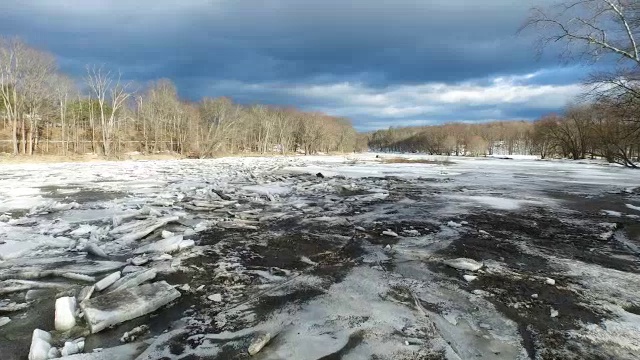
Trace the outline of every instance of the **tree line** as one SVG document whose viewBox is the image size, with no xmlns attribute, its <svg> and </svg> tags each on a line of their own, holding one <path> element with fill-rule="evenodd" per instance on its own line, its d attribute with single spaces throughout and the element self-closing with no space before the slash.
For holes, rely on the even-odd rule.
<svg viewBox="0 0 640 360">
<path fill-rule="evenodd" d="M 373 132 L 368 136 L 371 148 L 387 151 L 418 151 L 433 154 L 462 155 L 490 155 L 497 151 L 501 154 L 536 154 L 543 158 L 559 157 L 574 159 L 597 157 L 628 167 L 637 168 L 640 163 L 640 45 L 638 37 L 640 30 L 640 1 L 616 0 L 561 0 L 543 7 L 532 7 L 530 16 L 523 24 L 521 31 L 534 30 L 540 52 L 552 45 L 569 62 L 607 63 L 609 70 L 590 74 L 584 81 L 586 90 L 577 105 L 569 106 L 558 114 L 548 114 L 532 123 L 508 122 L 470 125 L 462 124 L 453 124 L 425 127 L 399 128 Z"/>
<path fill-rule="evenodd" d="M 638 167 L 640 159 L 640 121 L 637 110 L 617 104 L 610 104 L 602 102 L 598 102 L 593 104 L 571 107 L 560 115 L 553 114 L 545 116 L 534 123 L 533 140 L 534 148 L 541 158 L 554 157 L 560 157 L 574 159 L 584 159 L 588 157 L 601 157 L 611 163 L 615 163 L 634 168 Z"/>
<path fill-rule="evenodd" d="M 543 158 L 567 158 L 575 160 L 589 158 L 602 158 L 611 163 L 615 163 L 634 168 L 639 166 L 640 158 L 640 108 L 599 101 L 593 103 L 569 106 L 563 113 L 546 115 L 534 122 L 518 121 L 509 121 L 474 124 L 455 123 L 433 126 L 394 128 L 367 133 L 369 148 L 378 151 L 405 152 L 417 152 L 435 155 L 477 156 L 498 155 L 537 155 Z"/>
<path fill-rule="evenodd" d="M 290 107 L 278 107 L 263 105 L 242 106 L 226 98 L 205 98 L 198 102 L 180 100 L 176 87 L 170 80 L 161 79 L 134 90 L 134 83 L 123 81 L 121 74 L 99 66 L 88 66 L 83 79 L 73 79 L 57 70 L 55 59 L 51 54 L 34 48 L 18 39 L 0 38 L 0 151 L 16 154 L 57 154 L 62 155 L 92 153 L 110 156 L 136 151 L 146 153 L 169 152 L 200 157 L 234 153 L 285 153 L 350 152 L 366 147 L 348 119 L 315 112 L 306 112 Z"/>
<path fill-rule="evenodd" d="M 585 80 L 586 88 L 583 105 L 569 107 L 560 115 L 551 114 L 535 122 L 534 138 L 537 150 L 542 157 L 557 156 L 579 159 L 591 156 L 603 157 L 610 162 L 636 168 L 640 160 L 640 45 L 638 39 L 640 32 L 640 1 L 618 0 L 562 0 L 543 7 L 534 7 L 522 27 L 522 31 L 533 30 L 537 37 L 538 48 L 541 52 L 550 46 L 560 50 L 565 60 L 571 62 L 606 63 L 608 70 L 591 73 Z"/>
<path fill-rule="evenodd" d="M 415 127 L 390 128 L 386 130 L 379 130 L 368 134 L 368 142 L 371 149 L 378 151 L 407 152 L 419 152 L 434 155 L 481 156 L 497 154 L 501 155 L 528 154 L 533 151 L 532 137 L 533 123 L 524 121 L 497 121 L 488 123 L 477 124 L 451 123 L 442 125 Z"/>
<path fill-rule="evenodd" d="M 616 0 L 560 0 L 554 4 L 533 8 L 521 31 L 534 29 L 540 51 L 549 46 L 564 45 L 562 53 L 567 61 L 605 62 L 616 64 L 609 70 L 591 74 L 585 81 L 588 90 L 581 105 L 570 106 L 559 114 L 549 114 L 534 122 L 513 121 L 478 124 L 449 124 L 421 127 L 393 128 L 358 135 L 348 119 L 294 109 L 261 105 L 242 106 L 226 98 L 206 98 L 194 103 L 180 99 L 174 84 L 165 79 L 152 82 L 137 91 L 117 73 L 101 67 L 89 66 L 83 79 L 75 81 L 57 70 L 54 57 L 19 40 L 0 38 L 0 149 L 15 154 L 51 153 L 64 155 L 91 152 L 109 156 L 134 151 L 149 153 L 167 151 L 203 157 L 226 153 L 347 152 L 366 149 L 455 155 L 538 154 L 543 158 L 560 157 L 575 159 L 598 157 L 629 167 L 638 167 L 640 160 L 640 48 L 638 40 L 640 29 L 640 1 Z"/>
</svg>

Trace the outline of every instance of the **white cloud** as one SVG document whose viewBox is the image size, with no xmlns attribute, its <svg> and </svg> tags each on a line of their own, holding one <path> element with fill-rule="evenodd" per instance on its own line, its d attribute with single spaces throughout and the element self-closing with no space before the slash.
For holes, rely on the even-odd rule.
<svg viewBox="0 0 640 360">
<path fill-rule="evenodd" d="M 563 107 L 584 90 L 580 84 L 552 85 L 523 84 L 522 80 L 531 80 L 536 75 L 530 75 L 496 78 L 488 84 L 481 84 L 477 82 L 469 82 L 457 84 L 431 83 L 414 85 L 405 85 L 381 88 L 370 87 L 357 83 L 340 83 L 321 85 L 293 85 L 289 86 L 269 84 L 255 85 L 246 85 L 247 89 L 267 89 L 324 103 L 328 102 L 335 106 L 336 111 L 343 109 L 360 109 L 365 113 L 394 117 L 402 117 L 436 112 L 457 107 L 497 107 L 519 105 L 532 109 L 546 109 Z"/>
<path fill-rule="evenodd" d="M 284 98 L 298 99 L 308 109 L 351 118 L 360 124 L 360 128 L 385 127 L 392 125 L 407 125 L 417 123 L 425 124 L 440 121 L 451 121 L 455 116 L 455 121 L 478 122 L 493 120 L 523 118 L 522 116 L 514 116 L 514 110 L 526 110 L 531 113 L 548 111 L 550 109 L 560 109 L 569 103 L 584 90 L 581 84 L 554 85 L 530 83 L 536 78 L 537 73 L 492 78 L 488 81 L 470 81 L 456 84 L 432 83 L 405 85 L 378 88 L 358 83 L 346 82 L 322 84 L 289 84 L 277 83 L 247 84 L 238 82 L 218 84 L 217 89 L 232 88 L 241 93 L 277 94 Z"/>
<path fill-rule="evenodd" d="M 446 86 L 441 92 L 429 92 L 423 93 L 425 101 L 432 101 L 449 104 L 486 105 L 494 105 L 517 104 L 527 105 L 533 108 L 541 108 L 560 107 L 581 92 L 581 86 L 576 84 L 564 85 L 522 85 L 509 81 L 502 80 L 500 81 L 494 81 L 490 86 L 483 86 L 470 84 Z"/>
</svg>

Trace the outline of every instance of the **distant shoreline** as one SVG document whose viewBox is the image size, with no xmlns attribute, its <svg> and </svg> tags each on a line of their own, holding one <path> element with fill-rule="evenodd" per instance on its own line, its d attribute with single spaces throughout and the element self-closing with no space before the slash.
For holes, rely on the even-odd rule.
<svg viewBox="0 0 640 360">
<path fill-rule="evenodd" d="M 304 154 L 289 153 L 283 154 L 275 153 L 271 154 L 251 153 L 220 154 L 219 156 L 196 158 L 178 154 L 161 153 L 159 154 L 127 154 L 107 157 L 95 154 L 85 154 L 83 155 L 77 154 L 65 156 L 59 155 L 14 155 L 13 154 L 0 154 L 0 166 L 3 164 L 24 164 L 59 163 L 75 163 L 98 162 L 139 161 L 164 160 L 208 159 L 215 159 L 233 157 L 278 157 L 297 156 L 304 157 Z M 325 156 L 354 154 L 352 153 L 333 153 L 327 154 L 322 153 L 318 154 L 313 154 L 308 156 Z"/>
</svg>

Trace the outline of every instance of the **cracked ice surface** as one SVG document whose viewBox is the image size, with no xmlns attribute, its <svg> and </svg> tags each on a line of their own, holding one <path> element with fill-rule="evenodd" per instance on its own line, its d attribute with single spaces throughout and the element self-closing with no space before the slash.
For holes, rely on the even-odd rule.
<svg viewBox="0 0 640 360">
<path fill-rule="evenodd" d="M 197 160 L 5 165 L 0 172 L 0 307 L 12 320 L 0 328 L 0 351 L 12 359 L 26 356 L 33 330 L 41 324 L 47 332 L 53 330 L 55 298 L 84 294 L 92 298 L 84 304 L 100 304 L 123 283 L 141 311 L 117 311 L 123 300 L 118 298 L 101 315 L 89 309 L 88 320 L 77 317 L 76 331 L 116 326 L 87 337 L 87 349 L 104 348 L 102 353 L 76 355 L 79 359 L 122 355 L 132 359 L 144 351 L 143 358 L 206 356 L 216 359 L 248 357 L 247 347 L 258 334 L 269 333 L 272 339 L 260 353 L 264 359 L 380 358 L 391 359 L 440 358 L 635 358 L 640 308 L 638 286 L 640 231 L 636 207 L 640 202 L 640 179 L 633 170 L 591 161 L 544 161 L 529 159 L 450 158 L 450 165 L 437 158 L 413 155 L 404 158 L 436 160 L 432 163 L 385 163 L 372 154 L 355 155 Z M 156 311 L 154 304 L 167 304 L 146 293 L 148 304 L 135 294 L 161 280 L 179 289 L 181 296 L 164 286 L 173 303 Z M 118 349 L 120 335 L 145 322 L 151 329 L 144 342 Z M 100 280 L 115 272 L 124 278 L 116 287 L 91 292 L 91 279 Z M 69 339 L 57 333 L 52 345 L 59 346 Z M 459 262 L 484 265 L 450 267 Z M 554 286 L 545 283 L 546 277 L 556 279 Z M 151 310 L 155 315 L 138 317 Z"/>
</svg>

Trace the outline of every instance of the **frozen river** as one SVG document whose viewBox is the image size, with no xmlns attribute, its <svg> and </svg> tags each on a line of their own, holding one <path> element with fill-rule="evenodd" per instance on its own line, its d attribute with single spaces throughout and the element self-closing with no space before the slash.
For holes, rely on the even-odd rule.
<svg viewBox="0 0 640 360">
<path fill-rule="evenodd" d="M 363 154 L 359 155 L 196 160 L 4 165 L 0 168 L 0 350 L 1 359 L 24 359 L 40 350 L 52 356 L 79 351 L 68 359 L 245 359 L 261 338 L 269 340 L 254 359 L 573 359 L 596 358 L 636 359 L 640 349 L 640 177 L 638 171 L 591 161 L 545 161 L 532 159 L 448 158 Z M 33 345 L 34 329 L 46 331 L 45 335 Z"/>
</svg>

